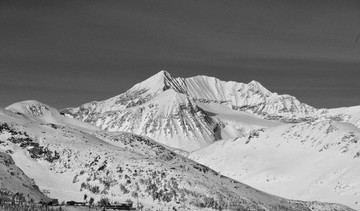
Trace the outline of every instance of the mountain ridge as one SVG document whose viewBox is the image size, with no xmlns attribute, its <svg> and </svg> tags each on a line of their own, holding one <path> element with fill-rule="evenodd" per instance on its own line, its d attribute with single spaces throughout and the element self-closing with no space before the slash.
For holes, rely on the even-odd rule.
<svg viewBox="0 0 360 211">
<path fill-rule="evenodd" d="M 276 121 L 282 118 L 294 118 L 307 117 L 316 110 L 315 109 L 298 101 L 294 97 L 287 95 L 280 95 L 272 93 L 264 87 L 258 82 L 252 81 L 247 84 L 232 81 L 226 82 L 220 80 L 213 77 L 205 76 L 198 76 L 187 78 L 173 78 L 167 71 L 162 71 L 135 85 L 125 92 L 121 94 L 103 101 L 95 101 L 84 104 L 76 108 L 68 108 L 60 111 L 79 120 L 87 122 L 109 131 L 126 131 L 147 136 L 156 140 L 163 144 L 176 148 L 189 151 L 195 150 L 210 144 L 219 139 L 219 131 L 221 123 L 208 116 L 198 105 L 200 103 L 215 103 L 227 106 L 231 109 L 251 113 L 260 117 Z M 190 110 L 179 119 L 179 112 L 184 108 L 189 108 Z M 171 94 L 167 95 L 165 93 L 170 93 L 182 97 L 174 99 Z M 157 131 L 163 135 L 156 135 L 151 131 Z M 144 128 L 144 125 L 150 125 L 150 129 Z M 189 140 L 185 143 L 178 143 L 182 140 Z M 137 121 L 137 124 L 130 124 Z M 182 135 L 189 132 L 189 135 Z M 172 141 L 177 138 L 179 141 Z M 169 121 L 172 122 L 169 127 Z M 137 112 L 137 116 L 133 115 Z"/>
</svg>

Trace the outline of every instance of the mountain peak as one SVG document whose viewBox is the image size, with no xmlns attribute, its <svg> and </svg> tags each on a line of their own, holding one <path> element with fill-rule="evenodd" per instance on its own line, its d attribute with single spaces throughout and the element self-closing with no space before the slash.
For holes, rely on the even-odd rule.
<svg viewBox="0 0 360 211">
<path fill-rule="evenodd" d="M 153 82 L 161 80 L 165 81 L 167 79 L 173 79 L 169 72 L 165 71 L 166 70 L 162 70 L 157 73 L 153 75 L 144 81 L 145 83 L 145 81 L 149 81 Z"/>
<path fill-rule="evenodd" d="M 162 70 L 157 73 L 151 76 L 141 83 L 145 82 L 145 81 L 150 82 L 158 82 L 165 81 L 167 79 L 172 79 L 172 77 L 169 72 L 165 71 L 166 70 Z"/>
<path fill-rule="evenodd" d="M 160 71 L 154 75 L 154 76 L 158 75 L 166 77 L 171 77 L 170 73 L 169 72 L 165 70 L 162 70 Z"/>
<path fill-rule="evenodd" d="M 163 70 L 161 70 L 161 71 L 141 82 L 132 87 L 129 91 L 140 91 L 145 90 L 154 93 L 156 93 L 160 91 L 164 91 L 168 89 L 173 89 L 177 92 L 182 93 L 186 93 L 184 87 L 184 79 L 182 78 L 173 78 L 167 71 Z"/>
<path fill-rule="evenodd" d="M 144 89 L 154 91 L 166 90 L 166 89 L 168 82 L 173 80 L 173 79 L 169 73 L 167 71 L 163 70 L 154 75 L 139 83 L 132 87 L 131 90 L 140 90 Z"/>
</svg>

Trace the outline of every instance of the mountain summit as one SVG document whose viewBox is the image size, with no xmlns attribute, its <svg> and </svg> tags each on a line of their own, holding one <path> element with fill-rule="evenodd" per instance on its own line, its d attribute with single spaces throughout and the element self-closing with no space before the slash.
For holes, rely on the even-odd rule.
<svg viewBox="0 0 360 211">
<path fill-rule="evenodd" d="M 147 136 L 156 140 L 161 143 L 171 147 L 188 151 L 192 151 L 208 145 L 214 141 L 223 138 L 224 134 L 231 137 L 239 136 L 248 129 L 241 126 L 231 124 L 228 128 L 229 122 L 223 122 L 213 117 L 212 113 L 207 110 L 216 106 L 221 106 L 238 113 L 245 112 L 253 118 L 260 117 L 271 119 L 286 119 L 306 117 L 316 110 L 310 106 L 301 103 L 294 97 L 287 95 L 279 95 L 268 90 L 255 80 L 247 84 L 230 81 L 225 82 L 213 77 L 205 76 L 198 76 L 187 78 L 173 78 L 167 71 L 161 71 L 134 86 L 124 93 L 103 101 L 96 101 L 84 104 L 76 108 L 68 108 L 61 111 L 75 118 L 92 124 L 109 131 L 125 131 Z"/>
<path fill-rule="evenodd" d="M 161 91 L 165 91 L 169 89 L 172 89 L 177 92 L 180 93 L 186 94 L 186 90 L 184 90 L 184 80 L 180 78 L 174 78 L 166 71 L 163 70 L 161 71 L 142 82 L 137 84 L 130 89 L 129 91 L 142 90 L 146 89 L 149 92 L 155 93 Z"/>
</svg>

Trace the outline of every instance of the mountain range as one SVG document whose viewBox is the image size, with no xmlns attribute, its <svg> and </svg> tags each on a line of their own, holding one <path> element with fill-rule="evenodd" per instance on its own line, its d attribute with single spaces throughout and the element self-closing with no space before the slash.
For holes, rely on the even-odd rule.
<svg viewBox="0 0 360 211">
<path fill-rule="evenodd" d="M 129 198 L 140 201 L 153 209 L 171 207 L 178 209 L 188 209 L 273 210 L 345 210 L 360 209 L 360 183 L 358 179 L 360 159 L 360 107 L 352 107 L 332 109 L 318 109 L 300 102 L 294 96 L 272 93 L 255 80 L 248 83 L 226 82 L 207 76 L 198 76 L 187 78 L 175 78 L 165 71 L 161 71 L 146 80 L 135 85 L 125 92 L 107 100 L 90 102 L 77 107 L 58 110 L 37 101 L 25 101 L 13 104 L 0 111 L 0 122 L 2 126 L 0 137 L 0 152 L 5 162 L 12 164 L 22 179 L 14 179 L 12 187 L 1 186 L 1 190 L 9 194 L 21 191 L 36 200 L 49 197 L 64 200 L 82 200 L 84 194 L 90 195 L 97 200 L 105 196 L 113 200 L 125 200 Z M 23 183 L 22 189 L 14 185 Z"/>
</svg>

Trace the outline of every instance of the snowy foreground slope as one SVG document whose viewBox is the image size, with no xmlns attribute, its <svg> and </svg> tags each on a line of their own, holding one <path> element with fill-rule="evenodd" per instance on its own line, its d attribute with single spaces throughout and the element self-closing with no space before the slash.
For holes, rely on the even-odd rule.
<svg viewBox="0 0 360 211">
<path fill-rule="evenodd" d="M 288 124 L 266 129 L 255 130 L 247 137 L 219 141 L 207 147 L 190 154 L 190 158 L 215 170 L 222 174 L 267 192 L 289 198 L 294 198 L 304 200 L 315 200 L 341 203 L 360 210 L 360 129 L 351 124 L 328 120 L 308 122 L 293 124 Z"/>
<path fill-rule="evenodd" d="M 0 152 L 0 195 L 7 198 L 11 199 L 17 193 L 24 197 L 24 199 L 28 201 L 32 200 L 37 202 L 41 200 L 45 201 L 49 200 L 47 196 L 40 192 L 34 181 L 25 175 L 21 169 L 16 166 L 13 160 L 9 154 L 1 151 Z"/>
<path fill-rule="evenodd" d="M 272 123 L 263 119 L 287 120 L 305 118 L 315 113 L 316 109 L 300 102 L 292 96 L 272 93 L 258 83 L 254 81 L 247 84 L 234 82 L 224 82 L 212 77 L 204 76 L 199 76 L 188 78 L 173 78 L 167 71 L 162 71 L 144 81 L 135 85 L 124 93 L 107 100 L 90 102 L 75 108 L 64 109 L 62 112 L 75 118 L 92 124 L 108 131 L 125 131 L 147 136 L 165 145 L 183 150 L 190 151 L 204 147 L 219 139 L 240 136 L 252 129 L 271 125 Z M 214 106 L 225 108 L 244 116 L 254 119 L 253 123 L 259 123 L 259 125 L 253 124 L 246 124 L 246 122 L 230 120 L 222 121 L 218 118 L 212 118 L 206 110 L 206 108 L 213 110 Z M 233 115 L 228 113 L 227 117 Z"/>
<path fill-rule="evenodd" d="M 51 119 L 47 117 L 57 115 L 57 111 L 50 107 L 34 101 L 28 101 L 10 106 L 7 110 L 0 110 L 0 124 L 6 125 L 0 135 L 1 142 L 0 147 L 1 153 L 7 153 L 24 173 L 34 180 L 41 190 L 48 190 L 49 196 L 62 200 L 82 200 L 85 193 L 97 200 L 101 197 L 108 197 L 112 200 L 121 201 L 130 198 L 136 201 L 137 199 L 147 206 L 161 209 L 173 207 L 195 210 L 203 208 L 227 208 L 234 210 L 352 210 L 342 205 L 325 203 L 294 201 L 274 196 L 218 174 L 212 170 L 191 160 L 176 154 L 163 146 L 147 138 L 129 133 L 100 131 L 74 120 L 67 126 L 68 120 L 64 117 Z M 16 183 L 16 178 L 9 180 L 8 184 Z M 9 111 L 16 109 L 16 113 Z"/>
</svg>

